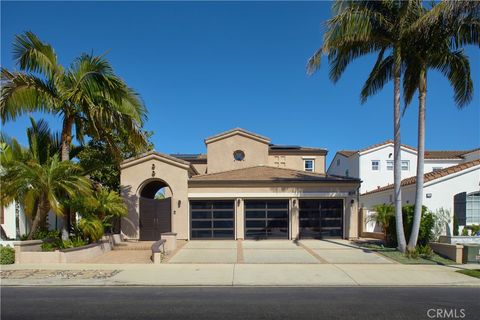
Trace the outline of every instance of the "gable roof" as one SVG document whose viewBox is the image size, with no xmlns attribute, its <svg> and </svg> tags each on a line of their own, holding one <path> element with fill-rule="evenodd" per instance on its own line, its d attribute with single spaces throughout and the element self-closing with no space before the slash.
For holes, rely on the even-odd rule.
<svg viewBox="0 0 480 320">
<path fill-rule="evenodd" d="M 348 182 L 359 183 L 360 179 L 343 177 L 331 175 L 308 172 L 290 169 L 266 166 L 256 166 L 246 168 L 195 176 L 190 179 L 189 182 L 205 182 L 209 183 L 222 182 L 293 182 Z"/>
<path fill-rule="evenodd" d="M 241 128 L 235 128 L 230 130 L 205 138 L 205 144 L 206 144 L 219 140 L 238 134 L 244 136 L 249 137 L 255 140 L 266 143 L 270 143 L 270 139 L 266 137 L 257 134 L 246 130 Z"/>
<path fill-rule="evenodd" d="M 479 150 L 480 148 L 469 150 L 429 150 L 425 151 L 425 159 L 462 159 L 462 156 L 469 153 Z M 365 148 L 357 150 L 341 150 L 336 153 L 348 157 L 349 157 L 355 154 L 360 153 L 386 145 L 395 143 L 392 140 L 388 140 L 381 143 L 375 144 Z M 402 144 L 402 147 L 409 149 L 417 153 L 417 149 L 408 145 Z"/>
<path fill-rule="evenodd" d="M 480 159 L 467 162 L 457 165 L 440 170 L 424 174 L 424 183 L 426 183 L 458 172 L 480 165 Z M 402 180 L 401 182 L 401 186 L 405 186 L 409 185 L 416 184 L 416 175 Z M 393 189 L 393 184 L 391 184 L 365 193 L 361 195 L 371 194 L 391 189 Z"/>
</svg>

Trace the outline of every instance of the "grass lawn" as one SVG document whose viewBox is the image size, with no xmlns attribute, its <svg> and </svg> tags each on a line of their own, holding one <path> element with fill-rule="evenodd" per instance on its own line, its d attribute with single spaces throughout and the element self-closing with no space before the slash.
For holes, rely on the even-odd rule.
<svg viewBox="0 0 480 320">
<path fill-rule="evenodd" d="M 365 248 L 379 253 L 391 259 L 403 264 L 426 264 L 447 265 L 451 265 L 456 264 L 456 262 L 438 255 L 435 253 L 430 257 L 420 257 L 416 259 L 406 257 L 404 254 L 398 251 L 394 248 L 385 247 L 376 243 L 359 243 L 359 245 Z"/>
<path fill-rule="evenodd" d="M 464 274 L 470 276 L 475 277 L 480 279 L 480 269 L 472 269 L 470 270 L 460 270 L 456 271 L 456 272 Z"/>
</svg>

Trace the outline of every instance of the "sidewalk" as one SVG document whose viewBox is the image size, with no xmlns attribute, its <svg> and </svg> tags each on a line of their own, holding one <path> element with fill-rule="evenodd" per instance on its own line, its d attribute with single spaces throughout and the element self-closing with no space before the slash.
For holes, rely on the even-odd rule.
<svg viewBox="0 0 480 320">
<path fill-rule="evenodd" d="M 35 264 L 27 265 L 17 265 L 1 266 L 1 286 L 29 286 L 33 285 L 50 286 L 476 286 L 480 287 L 480 279 L 454 272 L 460 268 L 454 266 L 383 264 L 374 265 L 352 264 L 163 264 L 157 265 L 125 264 L 121 265 L 109 264 Z"/>
</svg>

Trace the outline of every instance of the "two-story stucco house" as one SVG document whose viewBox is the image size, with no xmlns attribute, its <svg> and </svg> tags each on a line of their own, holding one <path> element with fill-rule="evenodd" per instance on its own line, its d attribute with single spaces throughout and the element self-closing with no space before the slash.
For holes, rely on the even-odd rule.
<svg viewBox="0 0 480 320">
<path fill-rule="evenodd" d="M 358 199 L 359 179 L 325 174 L 326 149 L 275 145 L 270 143 L 270 139 L 238 128 L 205 139 L 206 154 L 194 155 L 185 154 L 167 155 L 152 151 L 138 157 L 126 160 L 121 165 L 121 177 L 122 193 L 128 205 L 129 213 L 121 222 L 122 234 L 129 239 L 157 240 L 163 232 L 176 232 L 178 239 L 286 239 L 331 237 L 354 238 L 358 236 Z M 162 199 L 154 199 L 159 190 L 163 191 Z"/>
<path fill-rule="evenodd" d="M 362 182 L 360 190 L 361 194 L 372 191 L 393 183 L 393 153 L 394 151 L 392 139 L 382 143 L 376 144 L 360 150 L 342 150 L 337 152 L 330 165 L 327 171 L 328 174 L 359 178 Z M 459 151 L 425 151 L 424 172 L 426 173 L 440 170 L 463 163 L 478 159 L 480 159 L 480 148 L 476 149 Z M 417 150 L 411 146 L 401 145 L 402 173 L 402 179 L 415 176 L 417 167 Z"/>
</svg>

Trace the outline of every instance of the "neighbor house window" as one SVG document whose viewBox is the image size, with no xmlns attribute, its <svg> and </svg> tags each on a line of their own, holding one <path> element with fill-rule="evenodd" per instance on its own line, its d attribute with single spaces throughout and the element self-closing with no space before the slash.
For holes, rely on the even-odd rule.
<svg viewBox="0 0 480 320">
<path fill-rule="evenodd" d="M 336 161 L 338 167 L 340 164 L 340 159 L 337 159 L 337 163 Z"/>
<path fill-rule="evenodd" d="M 394 162 L 391 160 L 387 160 L 387 167 L 386 165 L 387 170 L 392 171 L 394 167 Z"/>
<path fill-rule="evenodd" d="M 409 169 L 409 164 L 410 164 L 409 160 L 402 160 L 401 163 L 401 167 L 402 171 L 408 171 Z"/>
<path fill-rule="evenodd" d="M 314 160 L 312 159 L 305 159 L 304 162 L 304 170 L 309 172 L 313 172 L 314 170 Z"/>
<path fill-rule="evenodd" d="M 480 224 L 480 192 L 473 192 L 475 193 L 468 194 L 466 197 L 466 223 L 467 225 L 472 224 Z"/>
<path fill-rule="evenodd" d="M 374 171 L 378 171 L 380 168 L 380 161 L 378 160 L 372 160 L 371 162 L 372 170 Z"/>
</svg>

